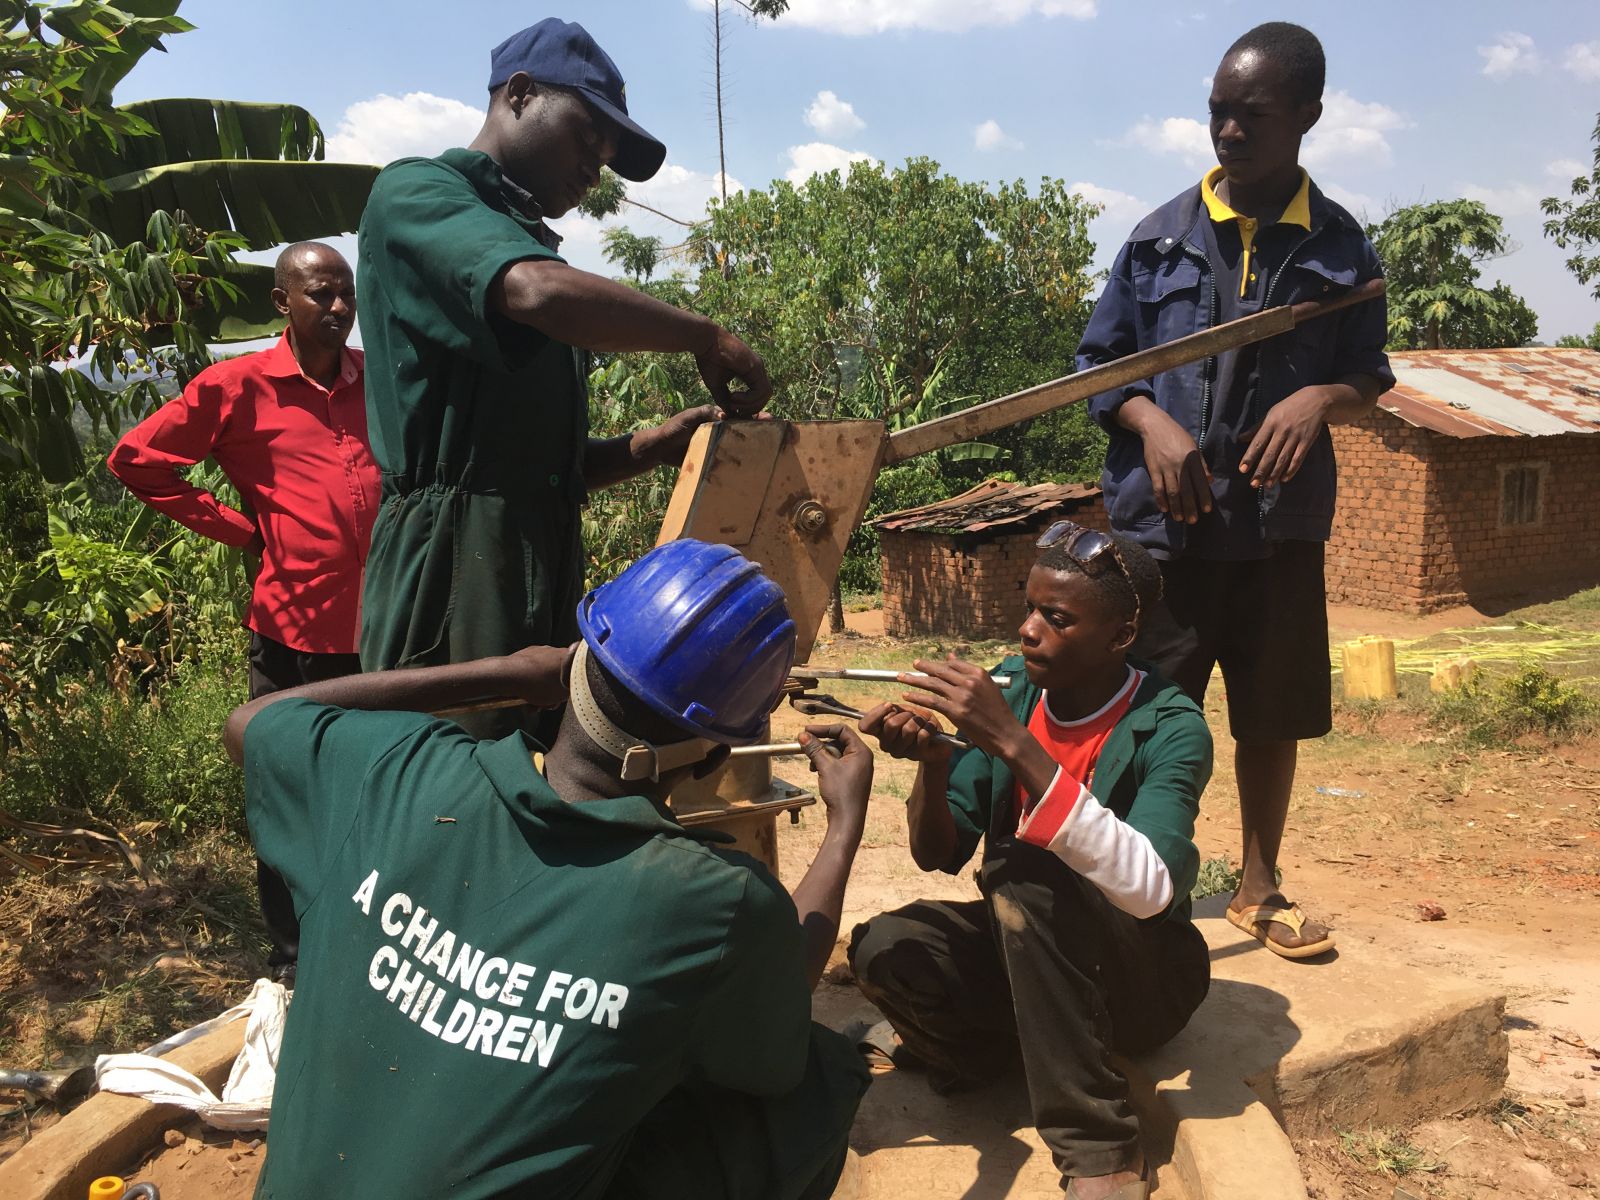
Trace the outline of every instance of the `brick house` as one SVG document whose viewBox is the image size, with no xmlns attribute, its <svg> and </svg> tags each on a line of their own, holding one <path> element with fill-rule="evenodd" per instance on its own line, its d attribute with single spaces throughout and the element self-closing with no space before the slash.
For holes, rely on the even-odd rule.
<svg viewBox="0 0 1600 1200">
<path fill-rule="evenodd" d="M 971 638 L 1013 639 L 1022 617 L 1026 576 L 1037 554 L 1034 544 L 1040 533 L 1057 519 L 1068 518 L 1101 530 L 1108 527 L 1098 486 L 1078 484 L 1026 485 L 987 481 L 965 493 L 938 503 L 887 515 L 874 522 L 880 536 L 885 633 L 898 638 L 934 634 Z"/>
<path fill-rule="evenodd" d="M 1332 429 L 1339 462 L 1339 504 L 1325 569 L 1330 602 L 1419 614 L 1466 603 L 1490 608 L 1530 596 L 1565 594 L 1600 583 L 1600 351 L 1534 347 L 1483 351 L 1419 351 L 1391 355 L 1398 383 L 1365 421 Z M 988 482 L 947 501 L 880 517 L 885 632 L 897 637 L 938 634 L 977 638 L 1011 638 L 1021 617 L 1023 589 L 1039 532 L 1061 516 L 1101 529 L 1107 525 L 1098 487 L 1087 485 L 1025 485 Z"/>
<path fill-rule="evenodd" d="M 1406 352 L 1390 356 L 1399 383 L 1360 424 L 1333 427 L 1340 479 L 1339 506 L 1326 560 L 1329 601 L 1416 614 L 1465 603 L 1492 608 L 1514 599 L 1565 594 L 1600 582 L 1600 351 L 1530 347 L 1503 350 Z"/>
</svg>

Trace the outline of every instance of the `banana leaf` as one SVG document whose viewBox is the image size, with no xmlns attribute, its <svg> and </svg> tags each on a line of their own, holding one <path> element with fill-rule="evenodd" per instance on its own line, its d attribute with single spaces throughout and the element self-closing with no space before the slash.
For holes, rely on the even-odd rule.
<svg viewBox="0 0 1600 1200">
<path fill-rule="evenodd" d="M 212 230 L 232 229 L 243 235 L 256 248 L 356 231 L 378 167 L 358 164 L 213 159 L 161 165 L 104 180 L 108 194 L 85 195 L 84 213 L 119 244 L 143 238 L 150 216 L 156 211 L 183 212 L 199 227 Z"/>
<path fill-rule="evenodd" d="M 203 307 L 190 309 L 186 315 L 188 320 L 200 330 L 208 343 L 226 343 L 281 335 L 286 322 L 271 303 L 274 267 L 258 264 L 230 263 L 222 276 L 238 290 L 235 296 L 217 298 Z"/>
<path fill-rule="evenodd" d="M 119 148 L 97 145 L 85 148 L 77 157 L 80 167 L 103 179 L 170 164 L 209 160 L 305 161 L 322 159 L 325 144 L 320 126 L 306 109 L 296 105 L 189 98 L 167 98 L 142 101 L 119 107 L 118 112 L 139 118 L 152 128 L 149 134 L 123 137 Z"/>
</svg>

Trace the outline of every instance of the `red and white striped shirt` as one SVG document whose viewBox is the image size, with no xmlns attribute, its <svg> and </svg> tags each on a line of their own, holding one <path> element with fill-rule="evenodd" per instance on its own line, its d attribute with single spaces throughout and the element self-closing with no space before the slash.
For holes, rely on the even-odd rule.
<svg viewBox="0 0 1600 1200">
<path fill-rule="evenodd" d="M 1101 750 L 1117 723 L 1126 715 L 1146 674 L 1130 666 L 1126 683 L 1099 711 L 1074 721 L 1061 721 L 1049 711 L 1048 693 L 1042 694 L 1030 717 L 1028 730 L 1059 765 L 1043 797 L 1031 798 L 1018 789 L 1018 840 L 1047 849 L 1097 887 L 1113 905 L 1136 917 L 1145 918 L 1166 911 L 1175 893 L 1169 871 L 1149 839 L 1102 805 L 1089 789 Z"/>
</svg>

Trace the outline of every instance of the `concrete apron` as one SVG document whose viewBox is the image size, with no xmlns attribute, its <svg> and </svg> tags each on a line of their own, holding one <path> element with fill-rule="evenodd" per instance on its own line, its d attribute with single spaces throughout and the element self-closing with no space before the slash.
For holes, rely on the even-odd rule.
<svg viewBox="0 0 1600 1200">
<path fill-rule="evenodd" d="M 1209 996 L 1186 1030 L 1164 1048 L 1122 1066 L 1133 1084 L 1132 1101 L 1143 1125 L 1147 1156 L 1158 1168 L 1157 1197 L 1167 1200 L 1302 1200 L 1307 1196 L 1292 1140 L 1382 1125 L 1404 1125 L 1491 1104 L 1501 1094 L 1507 1074 L 1508 1042 L 1503 1030 L 1504 997 L 1487 986 L 1439 976 L 1357 944 L 1310 963 L 1281 960 L 1225 920 L 1221 896 L 1197 905 L 1196 923 L 1211 946 L 1213 979 Z M 1029 1120 L 1023 1082 L 1015 1075 L 982 1090 L 947 1099 L 933 1095 L 915 1072 L 895 1072 L 877 1078 L 862 1105 L 851 1140 L 859 1159 L 841 1182 L 839 1200 L 1060 1197 L 1058 1177 Z M 817 1018 L 836 1028 L 865 1009 L 861 1003 L 819 997 Z"/>
</svg>

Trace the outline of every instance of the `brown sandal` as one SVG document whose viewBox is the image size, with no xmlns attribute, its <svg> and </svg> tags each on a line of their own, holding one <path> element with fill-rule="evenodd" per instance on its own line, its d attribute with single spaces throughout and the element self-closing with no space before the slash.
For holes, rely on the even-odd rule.
<svg viewBox="0 0 1600 1200">
<path fill-rule="evenodd" d="M 1268 927 L 1273 923 L 1284 925 L 1297 937 L 1301 937 L 1307 918 L 1296 903 L 1287 905 L 1263 904 L 1234 909 L 1230 904 L 1224 912 L 1230 923 L 1263 943 L 1269 950 L 1287 959 L 1302 959 L 1320 955 L 1332 950 L 1335 944 L 1331 933 L 1319 941 L 1298 946 L 1286 946 L 1271 938 Z"/>
</svg>

